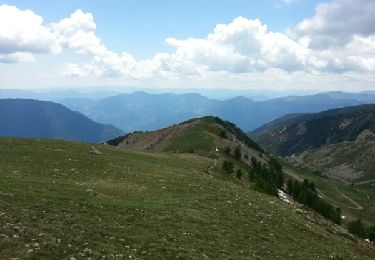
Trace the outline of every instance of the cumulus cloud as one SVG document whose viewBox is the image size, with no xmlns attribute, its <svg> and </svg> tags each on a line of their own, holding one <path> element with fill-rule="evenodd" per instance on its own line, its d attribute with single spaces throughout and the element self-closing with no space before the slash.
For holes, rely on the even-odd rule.
<svg viewBox="0 0 375 260">
<path fill-rule="evenodd" d="M 35 61 L 35 59 L 33 55 L 29 53 L 19 52 L 13 52 L 15 53 L 5 54 L 1 54 L 0 52 L 0 62 L 5 63 L 15 63 L 22 62 L 26 63 L 27 62 L 31 62 Z"/>
<path fill-rule="evenodd" d="M 52 31 L 57 37 L 59 42 L 63 47 L 71 50 L 79 54 L 93 56 L 91 63 L 80 66 L 76 64 L 67 64 L 64 69 L 63 74 L 67 76 L 83 76 L 92 74 L 99 77 L 103 76 L 110 77 L 114 77 L 128 73 L 130 68 L 135 62 L 134 58 L 129 54 L 125 52 L 121 54 L 118 54 L 108 50 L 99 37 L 95 34 L 96 26 L 94 19 L 91 13 L 85 13 L 80 10 L 76 10 L 71 16 L 51 25 Z"/>
<path fill-rule="evenodd" d="M 319 4 L 313 17 L 305 19 L 295 26 L 293 30 L 295 36 L 299 38 L 301 42 L 305 42 L 306 46 L 313 51 L 318 58 L 326 62 L 325 71 L 336 73 L 342 73 L 348 71 L 353 71 L 363 73 L 371 73 L 375 72 L 374 62 L 375 60 L 375 1 L 371 0 L 363 0 L 359 2 L 355 0 L 335 0 L 328 3 Z"/>
<path fill-rule="evenodd" d="M 313 48 L 325 48 L 335 46 L 341 46 L 345 45 L 352 40 L 353 36 L 367 37 L 375 34 L 375 1 L 371 0 L 335 0 L 331 2 L 317 5 L 315 16 L 305 19 L 296 26 L 295 31 L 298 35 L 306 38 L 309 42 L 309 46 Z"/>
<path fill-rule="evenodd" d="M 101 41 L 95 34 L 96 25 L 94 21 L 93 15 L 90 13 L 83 13 L 82 10 L 76 10 L 71 16 L 51 25 L 51 32 L 55 35 L 59 42 L 63 47 L 71 49 L 76 52 L 80 54 L 90 54 L 95 55 L 100 53 L 104 51 L 104 47 L 101 43 Z"/>
<path fill-rule="evenodd" d="M 220 71 L 226 71 L 234 73 L 240 73 L 256 71 L 263 71 L 271 67 L 279 68 L 287 71 L 316 69 L 323 65 L 305 46 L 283 34 L 268 31 L 267 26 L 263 24 L 257 19 L 254 20 L 238 17 L 229 24 L 220 24 L 215 27 L 214 32 L 210 34 L 204 39 L 196 39 L 178 40 L 173 38 L 169 38 L 165 41 L 172 46 L 176 47 L 176 51 L 170 57 L 172 63 L 176 63 L 185 68 L 190 65 L 191 69 L 199 70 Z"/>
<path fill-rule="evenodd" d="M 30 10 L 21 10 L 14 6 L 4 5 L 0 5 L 0 62 L 5 63 L 30 62 L 35 60 L 33 54 L 40 53 L 59 53 L 64 49 L 68 49 L 79 54 L 92 56 L 92 63 L 81 66 L 74 64 L 68 64 L 64 66 L 63 74 L 67 76 L 83 76 L 92 74 L 96 76 L 117 76 L 129 73 L 129 69 L 135 62 L 134 58 L 128 53 L 117 54 L 107 49 L 99 37 L 95 34 L 96 26 L 92 13 L 85 13 L 81 10 L 76 11 L 68 17 L 58 22 L 47 25 L 43 25 L 43 19 Z"/>
<path fill-rule="evenodd" d="M 17 62 L 32 61 L 33 59 L 31 53 L 57 53 L 61 51 L 61 48 L 55 36 L 47 27 L 43 26 L 43 19 L 30 10 L 21 10 L 14 6 L 4 5 L 0 5 L 0 61 L 5 62 Z"/>
<path fill-rule="evenodd" d="M 362 0 L 360 5 L 354 0 L 335 0 L 331 2 L 318 5 L 314 16 L 301 21 L 288 33 L 274 32 L 258 19 L 236 18 L 230 23 L 216 25 L 212 32 L 203 38 L 178 39 L 171 37 L 164 41 L 176 49 L 171 53 L 159 53 L 148 59 L 137 61 L 129 52 L 117 53 L 108 49 L 96 33 L 96 24 L 92 14 L 78 10 L 60 21 L 47 25 L 43 25 L 43 19 L 31 11 L 9 6 L 0 6 L 0 62 L 29 62 L 35 60 L 33 53 L 58 53 L 65 49 L 90 58 L 89 62 L 80 64 L 72 63 L 64 64 L 61 74 L 67 77 L 92 77 L 110 78 L 117 77 L 136 80 L 230 80 L 247 82 L 272 80 L 289 82 L 297 77 L 302 77 L 306 80 L 329 75 L 343 75 L 354 78 L 365 74 L 368 81 L 375 70 L 375 26 L 375 16 L 371 14 L 375 9 L 375 0 Z M 3 24 L 13 24 L 10 29 Z"/>
<path fill-rule="evenodd" d="M 374 38 L 368 35 L 352 34 L 351 39 L 347 44 L 323 49 L 311 47 L 312 38 L 306 34 L 293 37 L 283 33 L 269 31 L 266 25 L 257 19 L 247 19 L 243 17 L 238 17 L 228 24 L 217 24 L 213 31 L 204 38 L 195 38 L 183 39 L 167 38 L 165 43 L 176 48 L 173 53 L 159 53 L 149 60 L 137 61 L 128 53 L 117 54 L 108 50 L 95 35 L 95 26 L 89 26 L 87 32 L 77 32 L 68 37 L 69 48 L 83 54 L 89 54 L 93 56 L 91 64 L 76 65 L 76 70 L 81 69 L 80 74 L 110 77 L 125 76 L 136 79 L 149 78 L 185 78 L 214 77 L 223 76 L 236 78 L 236 74 L 249 74 L 257 72 L 274 71 L 316 73 L 314 72 L 341 73 L 352 71 L 370 73 L 375 71 L 374 62 Z M 321 15 L 318 8 L 315 16 L 309 20 L 304 21 L 297 25 L 295 30 L 301 33 L 302 24 L 314 20 Z"/>
</svg>

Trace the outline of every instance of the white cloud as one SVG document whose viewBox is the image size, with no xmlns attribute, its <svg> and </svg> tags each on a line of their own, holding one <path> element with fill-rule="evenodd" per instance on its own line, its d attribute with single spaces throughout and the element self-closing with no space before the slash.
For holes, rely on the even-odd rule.
<svg viewBox="0 0 375 260">
<path fill-rule="evenodd" d="M 96 25 L 94 21 L 93 17 L 91 13 L 84 13 L 80 10 L 76 10 L 70 17 L 63 19 L 57 23 L 51 24 L 52 32 L 57 38 L 59 42 L 64 48 L 68 48 L 80 54 L 85 54 L 98 55 L 104 52 L 105 48 L 101 42 L 101 41 L 95 34 Z"/>
<path fill-rule="evenodd" d="M 13 52 L 15 53 L 5 54 L 1 54 L 0 52 L 0 63 L 20 63 L 18 62 L 26 63 L 35 61 L 35 59 L 33 55 L 29 53 L 21 52 Z"/>
<path fill-rule="evenodd" d="M 215 25 L 213 32 L 202 38 L 176 39 L 172 37 L 165 39 L 166 43 L 176 49 L 170 53 L 159 53 L 148 59 L 137 61 L 129 52 L 116 53 L 108 49 L 96 33 L 96 26 L 93 15 L 79 10 L 60 21 L 47 25 L 43 25 L 43 19 L 31 11 L 18 9 L 11 6 L 0 6 L 0 62 L 29 62 L 35 60 L 33 53 L 57 53 L 67 49 L 91 59 L 88 63 L 72 63 L 64 64 L 60 74 L 66 77 L 80 77 L 98 79 L 122 78 L 129 81 L 200 82 L 206 84 L 210 82 L 240 82 L 240 84 L 267 84 L 272 81 L 278 84 L 282 81 L 291 85 L 301 81 L 311 85 L 320 78 L 326 83 L 341 82 L 338 77 L 342 76 L 346 79 L 374 82 L 375 64 L 375 8 L 375 0 L 362 0 L 360 5 L 354 0 L 335 0 L 332 2 L 319 5 L 314 16 L 301 21 L 292 29 L 290 34 L 271 31 L 258 19 L 235 18 L 231 23 Z M 3 24 L 13 24 L 9 29 Z M 291 0 L 283 1 L 291 4 Z"/>
<path fill-rule="evenodd" d="M 57 53 L 61 51 L 61 48 L 56 39 L 56 37 L 52 34 L 48 28 L 42 25 L 43 19 L 30 10 L 21 10 L 14 6 L 4 5 L 0 5 L 0 53 L 1 57 L 0 62 L 21 62 L 33 60 L 31 53 Z"/>
<path fill-rule="evenodd" d="M 361 73 L 374 73 L 375 69 L 374 65 L 375 57 L 375 1 L 371 0 L 361 0 L 360 2 L 356 0 L 335 0 L 331 2 L 318 5 L 314 16 L 303 20 L 294 28 L 294 33 L 301 41 L 305 42 L 305 45 L 315 53 L 318 58 L 325 61 L 327 65 L 322 69 L 334 73 L 342 73 L 346 71 L 351 71 Z"/>
<path fill-rule="evenodd" d="M 81 68 L 76 64 L 72 63 L 67 63 L 69 64 L 65 64 L 63 69 L 61 73 L 63 76 L 70 77 L 78 77 L 87 76 L 88 72 Z"/>
<path fill-rule="evenodd" d="M 282 69 L 288 71 L 317 69 L 324 64 L 312 55 L 311 51 L 298 42 L 281 33 L 275 33 L 267 30 L 267 26 L 261 23 L 258 19 L 252 20 L 241 17 L 238 17 L 229 24 L 220 24 L 215 27 L 214 32 L 210 34 L 204 39 L 196 39 L 178 40 L 173 38 L 169 38 L 165 41 L 176 48 L 175 52 L 170 58 L 172 63 L 177 64 L 182 68 L 190 67 L 196 71 L 200 70 L 217 71 L 226 71 L 234 73 L 241 73 L 255 71 L 262 71 L 273 67 Z"/>
<path fill-rule="evenodd" d="M 334 46 L 341 46 L 345 45 L 352 40 L 352 37 L 356 35 L 366 37 L 375 34 L 375 0 L 335 0 L 331 2 L 317 5 L 315 16 L 305 19 L 296 26 L 295 31 L 299 36 L 306 37 L 310 43 L 309 46 L 313 48 L 326 48 Z"/>
<path fill-rule="evenodd" d="M 313 73 L 317 71 L 332 73 L 343 73 L 347 71 L 353 71 L 367 73 L 375 72 L 374 61 L 375 46 L 373 37 L 359 36 L 353 36 L 349 44 L 332 48 L 318 49 L 310 48 L 311 39 L 305 36 L 293 38 L 285 34 L 269 31 L 266 25 L 257 19 L 253 20 L 239 17 L 228 24 L 218 24 L 206 38 L 191 38 L 183 40 L 172 38 L 167 38 L 166 43 L 176 48 L 173 53 L 159 53 L 150 59 L 137 62 L 129 53 L 117 54 L 108 50 L 95 35 L 93 30 L 95 26 L 90 27 L 90 37 L 76 37 L 78 33 L 74 34 L 70 38 L 69 48 L 83 54 L 89 54 L 93 56 L 91 64 L 75 65 L 82 70 L 81 74 L 108 77 L 118 77 L 123 76 L 133 79 L 157 78 L 162 79 L 172 78 L 177 79 L 192 79 L 212 77 L 214 80 L 219 76 L 238 78 L 234 75 L 270 71 L 300 72 Z"/>
<path fill-rule="evenodd" d="M 62 73 L 67 76 L 83 76 L 91 74 L 98 77 L 114 77 L 128 73 L 130 68 L 135 62 L 134 58 L 129 54 L 125 52 L 121 54 L 118 54 L 108 50 L 99 37 L 97 37 L 95 33 L 96 25 L 91 13 L 85 13 L 80 10 L 76 10 L 71 16 L 51 25 L 52 31 L 57 37 L 62 46 L 82 55 L 89 55 L 93 57 L 91 63 L 80 66 L 76 64 L 70 64 L 66 65 Z"/>
<path fill-rule="evenodd" d="M 294 3 L 300 0 L 282 0 L 283 3 L 288 4 Z"/>
</svg>

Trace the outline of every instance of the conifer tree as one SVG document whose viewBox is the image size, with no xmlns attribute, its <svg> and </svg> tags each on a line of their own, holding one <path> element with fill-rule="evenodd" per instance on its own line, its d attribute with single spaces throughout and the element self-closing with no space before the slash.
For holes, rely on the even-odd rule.
<svg viewBox="0 0 375 260">
<path fill-rule="evenodd" d="M 237 169 L 236 173 L 236 177 L 239 179 L 241 179 L 243 174 L 241 169 L 239 169 L 241 168 Z"/>
</svg>

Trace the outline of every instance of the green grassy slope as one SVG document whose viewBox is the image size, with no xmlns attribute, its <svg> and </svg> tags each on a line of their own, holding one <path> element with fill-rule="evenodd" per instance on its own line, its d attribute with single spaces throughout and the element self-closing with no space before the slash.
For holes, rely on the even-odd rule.
<svg viewBox="0 0 375 260">
<path fill-rule="evenodd" d="M 375 190 L 371 183 L 358 184 L 353 186 L 344 184 L 339 181 L 331 180 L 315 174 L 313 170 L 305 167 L 295 167 L 291 166 L 287 163 L 283 163 L 284 172 L 288 175 L 301 179 L 305 178 L 313 181 L 321 193 L 322 198 L 328 202 L 342 209 L 342 215 L 346 217 L 343 221 L 344 226 L 349 222 L 360 218 L 367 225 L 375 225 Z"/>
<path fill-rule="evenodd" d="M 207 153 L 215 149 L 214 142 L 214 138 L 211 133 L 213 129 L 208 129 L 207 127 L 200 125 L 196 126 L 196 127 L 188 129 L 181 134 L 175 137 L 163 150 L 166 151 L 171 151 L 183 153 L 198 151 Z"/>
<path fill-rule="evenodd" d="M 375 257 L 375 250 L 332 233 L 325 227 L 310 222 L 296 212 L 294 207 L 275 198 L 255 192 L 219 173 L 207 174 L 204 170 L 215 162 L 211 159 L 194 155 L 176 154 L 142 153 L 103 145 L 95 145 L 102 155 L 93 155 L 89 153 L 91 145 L 79 143 L 58 141 L 0 138 L 0 259 L 7 259 L 12 257 L 41 259 L 45 258 L 58 259 L 74 257 L 78 259 L 90 257 L 95 259 L 105 256 L 111 258 L 140 258 L 155 259 L 168 258 L 259 259 L 293 258 L 298 259 L 336 258 L 340 259 L 370 259 Z"/>
<path fill-rule="evenodd" d="M 129 148 L 134 150 L 145 151 L 169 151 L 181 153 L 182 152 L 197 152 L 202 154 L 206 154 L 215 150 L 215 146 L 224 149 L 223 145 L 227 145 L 231 141 L 230 146 L 237 146 L 240 141 L 245 148 L 253 150 L 255 153 L 263 152 L 259 145 L 252 140 L 240 129 L 232 123 L 213 116 L 208 116 L 200 118 L 196 118 L 165 128 L 153 131 L 143 132 L 137 131 L 106 142 L 111 145 Z M 229 140 L 223 143 L 223 139 Z"/>
<path fill-rule="evenodd" d="M 375 134 L 367 130 L 360 135 L 368 135 L 366 138 L 361 136 L 354 141 L 341 142 L 337 144 L 327 145 L 303 153 L 294 159 L 298 162 L 318 170 L 329 178 L 339 180 L 347 184 L 354 184 L 366 182 L 371 182 L 375 183 Z"/>
</svg>

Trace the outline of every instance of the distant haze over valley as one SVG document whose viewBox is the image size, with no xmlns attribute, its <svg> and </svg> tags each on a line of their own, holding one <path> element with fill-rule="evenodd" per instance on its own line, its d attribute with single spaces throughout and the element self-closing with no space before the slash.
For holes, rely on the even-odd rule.
<svg viewBox="0 0 375 260">
<path fill-rule="evenodd" d="M 251 131 L 274 119 L 293 113 L 309 113 L 318 112 L 330 109 L 371 103 L 375 103 L 375 92 L 348 93 L 337 91 L 320 93 L 308 95 L 293 95 L 274 98 L 269 97 L 278 94 L 288 95 L 288 92 L 255 92 L 249 91 L 240 92 L 225 90 L 218 91 L 217 95 L 222 97 L 217 99 L 196 93 L 150 93 L 142 91 L 138 91 L 127 93 L 122 93 L 117 90 L 99 89 L 95 91 L 81 90 L 29 91 L 19 90 L 0 90 L 0 98 L 27 98 L 52 101 L 63 105 L 71 110 L 76 111 L 99 123 L 112 125 L 126 132 L 155 130 L 193 118 L 211 115 L 220 117 L 235 123 L 245 131 Z M 241 93 L 245 95 L 234 95 Z M 208 90 L 207 93 L 213 93 Z"/>
</svg>

